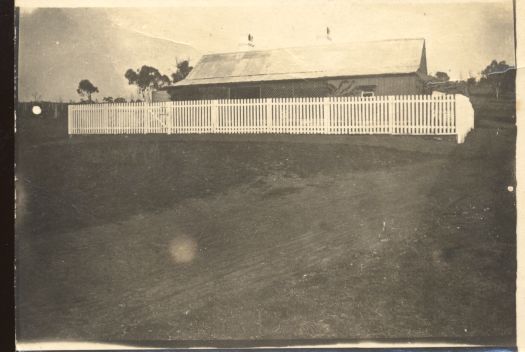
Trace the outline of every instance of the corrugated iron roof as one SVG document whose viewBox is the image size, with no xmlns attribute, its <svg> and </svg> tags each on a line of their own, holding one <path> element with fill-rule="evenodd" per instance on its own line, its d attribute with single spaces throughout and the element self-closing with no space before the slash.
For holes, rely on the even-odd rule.
<svg viewBox="0 0 525 352">
<path fill-rule="evenodd" d="M 424 39 L 401 39 L 367 42 L 359 42 L 340 44 L 331 44 L 308 47 L 301 47 L 213 54 L 204 55 L 185 80 L 174 84 L 178 86 L 246 82 L 348 76 L 388 74 L 411 73 L 419 70 L 424 44 Z"/>
</svg>

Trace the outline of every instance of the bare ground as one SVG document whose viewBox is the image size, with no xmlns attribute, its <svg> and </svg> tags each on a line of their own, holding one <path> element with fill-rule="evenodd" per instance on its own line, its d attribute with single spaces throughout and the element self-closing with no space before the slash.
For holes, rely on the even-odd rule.
<svg viewBox="0 0 525 352">
<path fill-rule="evenodd" d="M 207 141 L 199 137 L 149 139 L 117 137 L 85 138 L 34 144 L 21 142 L 17 145 L 17 336 L 19 340 L 64 339 L 111 341 L 152 341 L 243 340 L 430 338 L 446 341 L 502 341 L 512 345 L 515 338 L 515 196 L 507 187 L 514 184 L 515 129 L 511 124 L 499 123 L 479 126 L 462 145 L 434 138 L 309 136 L 278 139 L 223 137 Z"/>
</svg>

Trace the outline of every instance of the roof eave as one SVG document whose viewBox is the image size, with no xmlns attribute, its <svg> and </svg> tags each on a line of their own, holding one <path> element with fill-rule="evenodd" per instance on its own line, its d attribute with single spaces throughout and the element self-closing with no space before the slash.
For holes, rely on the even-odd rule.
<svg viewBox="0 0 525 352">
<path fill-rule="evenodd" d="M 417 70 L 408 70 L 410 71 L 394 72 L 384 73 L 362 74 L 357 74 L 353 75 L 349 74 L 331 75 L 326 75 L 322 76 L 301 78 L 302 77 L 292 78 L 269 79 L 249 80 L 230 81 L 214 82 L 190 82 L 187 80 L 180 81 L 175 84 L 170 86 L 164 87 L 164 89 L 169 89 L 185 87 L 226 85 L 241 84 L 245 84 L 265 82 L 300 81 L 309 80 L 332 79 L 355 78 L 381 76 L 418 75 Z"/>
</svg>

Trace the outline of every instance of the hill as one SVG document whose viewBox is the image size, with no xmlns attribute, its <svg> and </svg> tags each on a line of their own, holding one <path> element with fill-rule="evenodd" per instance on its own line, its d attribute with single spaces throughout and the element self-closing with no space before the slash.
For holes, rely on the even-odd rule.
<svg viewBox="0 0 525 352">
<path fill-rule="evenodd" d="M 20 16 L 19 49 L 19 101 L 28 101 L 38 94 L 42 100 L 78 100 L 76 89 L 81 79 L 88 79 L 98 87 L 100 92 L 97 96 L 100 100 L 104 96 L 121 96 L 128 97 L 136 94 L 135 89 L 128 85 L 123 73 L 129 68 L 137 68 L 145 64 L 157 67 L 162 73 L 169 74 L 175 70 L 176 59 L 190 59 L 194 63 L 200 55 L 196 49 L 189 45 L 149 36 L 141 32 L 123 28 L 112 22 L 104 9 L 66 9 L 42 8 Z"/>
</svg>

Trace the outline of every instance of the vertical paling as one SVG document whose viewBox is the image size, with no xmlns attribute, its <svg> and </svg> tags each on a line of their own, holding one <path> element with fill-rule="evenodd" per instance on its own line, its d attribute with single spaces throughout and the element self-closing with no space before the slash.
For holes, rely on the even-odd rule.
<svg viewBox="0 0 525 352">
<path fill-rule="evenodd" d="M 233 133 L 237 134 L 270 133 L 297 134 L 393 134 L 416 135 L 457 135 L 459 140 L 463 140 L 465 136 L 473 127 L 473 109 L 467 98 L 460 95 L 407 95 L 403 96 L 270 98 L 245 99 L 160 102 L 148 102 L 68 105 L 68 134 L 135 134 L 158 133 Z"/>
</svg>

